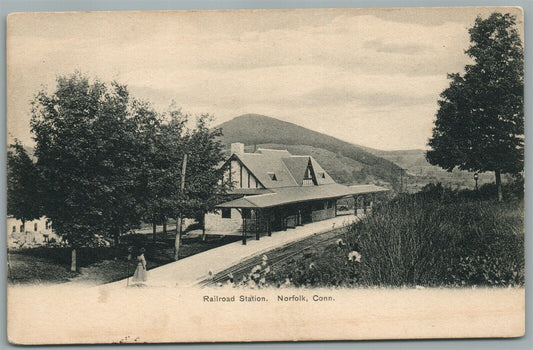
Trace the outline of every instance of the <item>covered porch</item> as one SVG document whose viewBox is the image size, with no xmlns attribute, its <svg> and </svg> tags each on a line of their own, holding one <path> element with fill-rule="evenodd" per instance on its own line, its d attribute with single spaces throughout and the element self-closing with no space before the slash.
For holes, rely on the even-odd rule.
<svg viewBox="0 0 533 350">
<path fill-rule="evenodd" d="M 340 215 L 358 215 L 358 209 L 362 209 L 365 215 L 370 209 L 377 193 L 388 191 L 388 189 L 372 185 L 349 186 L 335 184 L 316 187 L 280 188 L 276 192 L 252 196 L 245 196 L 216 206 L 222 210 L 222 217 L 229 217 L 232 209 L 238 211 L 242 220 L 241 232 L 242 236 L 242 244 L 246 244 L 248 237 L 254 237 L 257 241 L 262 236 L 271 236 L 272 232 L 283 231 L 307 224 L 333 218 Z M 337 202 L 340 198 L 353 198 L 354 203 L 352 212 L 338 211 Z"/>
</svg>

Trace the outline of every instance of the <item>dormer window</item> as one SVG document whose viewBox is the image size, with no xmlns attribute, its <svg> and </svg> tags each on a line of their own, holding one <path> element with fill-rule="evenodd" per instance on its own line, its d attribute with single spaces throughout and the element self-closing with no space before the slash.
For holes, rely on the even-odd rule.
<svg viewBox="0 0 533 350">
<path fill-rule="evenodd" d="M 269 176 L 272 181 L 277 181 L 277 178 L 275 173 L 268 173 Z"/>
<path fill-rule="evenodd" d="M 320 175 L 322 179 L 325 179 L 325 173 L 323 172 L 321 172 Z"/>
<path fill-rule="evenodd" d="M 314 172 L 312 167 L 311 160 L 309 159 L 307 167 L 305 171 L 302 186 L 307 186 L 318 185 L 316 178 L 317 174 L 315 173 Z"/>
<path fill-rule="evenodd" d="M 308 167 L 305 172 L 304 179 L 305 180 L 310 180 L 312 179 L 311 175 L 310 168 Z"/>
</svg>

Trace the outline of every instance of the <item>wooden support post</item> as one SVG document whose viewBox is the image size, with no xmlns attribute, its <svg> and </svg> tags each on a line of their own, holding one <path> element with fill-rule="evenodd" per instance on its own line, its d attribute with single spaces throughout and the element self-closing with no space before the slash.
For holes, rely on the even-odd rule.
<svg viewBox="0 0 533 350">
<path fill-rule="evenodd" d="M 242 237 L 242 244 L 245 245 L 246 245 L 246 220 L 243 216 L 243 220 Z"/>
<path fill-rule="evenodd" d="M 266 218 L 267 216 L 267 233 L 270 238 L 271 235 L 271 229 L 272 217 L 272 213 L 269 209 L 267 212 Z"/>
<path fill-rule="evenodd" d="M 366 195 L 363 195 L 363 211 L 366 216 L 367 213 L 367 208 Z"/>
<path fill-rule="evenodd" d="M 357 218 L 358 212 L 357 214 L 358 206 L 358 197 L 355 195 L 353 196 L 354 200 L 354 214 Z"/>
<path fill-rule="evenodd" d="M 260 211 L 258 210 L 254 210 L 255 216 L 255 226 L 256 236 L 256 240 L 260 240 L 259 223 Z"/>
</svg>

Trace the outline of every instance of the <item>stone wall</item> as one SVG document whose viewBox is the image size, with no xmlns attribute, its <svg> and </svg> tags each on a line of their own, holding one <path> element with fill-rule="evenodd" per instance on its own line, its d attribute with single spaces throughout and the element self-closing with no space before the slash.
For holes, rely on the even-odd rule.
<svg viewBox="0 0 533 350">
<path fill-rule="evenodd" d="M 206 234 L 214 234 L 218 235 L 235 234 L 242 231 L 242 218 L 240 212 L 236 209 L 231 209 L 231 218 L 222 218 L 221 212 L 215 213 L 209 213 L 205 215 L 205 228 Z"/>
</svg>

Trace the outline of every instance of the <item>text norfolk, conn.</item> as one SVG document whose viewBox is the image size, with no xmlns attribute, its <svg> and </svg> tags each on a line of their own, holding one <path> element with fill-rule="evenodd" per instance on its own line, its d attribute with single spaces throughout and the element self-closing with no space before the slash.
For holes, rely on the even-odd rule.
<svg viewBox="0 0 533 350">
<path fill-rule="evenodd" d="M 239 295 L 237 298 L 235 295 L 229 296 L 220 296 L 216 295 L 212 296 L 204 295 L 202 300 L 205 302 L 267 302 L 270 300 L 264 296 L 252 295 Z M 314 295 L 310 298 L 304 295 L 294 295 L 277 295 L 275 301 L 280 302 L 306 302 L 313 301 L 317 302 L 330 301 L 336 301 L 332 296 Z"/>
</svg>

